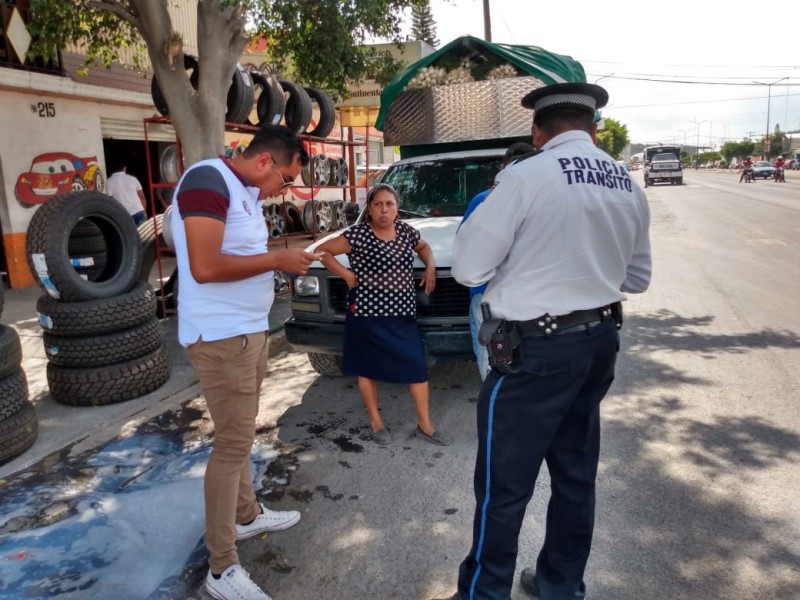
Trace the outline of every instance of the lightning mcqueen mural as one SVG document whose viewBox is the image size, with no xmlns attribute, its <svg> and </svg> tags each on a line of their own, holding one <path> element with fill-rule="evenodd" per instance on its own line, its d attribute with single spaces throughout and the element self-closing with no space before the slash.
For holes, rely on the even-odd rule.
<svg viewBox="0 0 800 600">
<path fill-rule="evenodd" d="M 64 152 L 54 152 L 38 155 L 33 161 L 29 171 L 21 174 L 18 178 L 15 188 L 15 196 L 20 204 L 27 207 L 45 203 L 51 198 L 58 194 L 74 191 L 94 190 L 105 191 L 105 177 L 97 162 L 97 156 L 83 158 Z"/>
</svg>

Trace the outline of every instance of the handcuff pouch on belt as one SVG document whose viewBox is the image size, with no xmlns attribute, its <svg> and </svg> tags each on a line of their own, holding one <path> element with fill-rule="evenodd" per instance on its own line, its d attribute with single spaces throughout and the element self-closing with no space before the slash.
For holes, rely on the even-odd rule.
<svg viewBox="0 0 800 600">
<path fill-rule="evenodd" d="M 508 374 L 518 373 L 521 369 L 522 359 L 522 335 L 516 323 L 496 318 L 483 319 L 478 336 L 479 343 L 487 347 L 490 367 L 501 373 Z"/>
</svg>

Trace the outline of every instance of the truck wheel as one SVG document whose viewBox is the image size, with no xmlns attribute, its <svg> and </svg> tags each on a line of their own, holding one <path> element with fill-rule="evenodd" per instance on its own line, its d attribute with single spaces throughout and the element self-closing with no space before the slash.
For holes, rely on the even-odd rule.
<svg viewBox="0 0 800 600">
<path fill-rule="evenodd" d="M 162 345 L 156 351 L 139 358 L 107 366 L 91 368 L 66 368 L 55 365 L 49 360 L 46 368 L 48 385 L 52 396 L 60 403 L 77 406 L 92 406 L 112 404 L 143 396 L 162 386 L 170 377 L 170 364 L 168 355 Z"/>
<path fill-rule="evenodd" d="M 0 380 L 0 421 L 4 421 L 10 418 L 17 413 L 28 398 L 28 387 L 26 375 L 22 369 L 18 367 L 14 372 Z"/>
<path fill-rule="evenodd" d="M 225 117 L 226 121 L 240 124 L 246 121 L 253 107 L 254 101 L 254 89 L 253 82 L 249 73 L 242 65 L 237 64 L 228 90 L 226 106 L 227 110 Z"/>
<path fill-rule="evenodd" d="M 296 133 L 302 133 L 309 125 L 312 114 L 312 108 L 311 99 L 303 88 L 296 84 L 286 80 L 280 79 L 278 82 L 280 86 L 288 95 L 286 102 L 284 120 L 287 128 Z"/>
<path fill-rule="evenodd" d="M 60 367 L 81 368 L 101 367 L 135 359 L 157 350 L 161 346 L 160 324 L 154 313 L 152 318 L 144 323 L 131 328 L 95 336 L 60 336 L 44 332 L 43 341 L 45 352 L 50 362 Z"/>
<path fill-rule="evenodd" d="M 169 115 L 169 108 L 165 98 L 160 89 L 155 73 L 151 81 L 151 96 L 155 107 L 161 115 Z M 199 83 L 199 64 L 197 58 L 188 54 L 184 54 L 184 66 L 185 70 L 190 72 L 189 77 L 192 87 L 196 90 Z"/>
<path fill-rule="evenodd" d="M 25 399 L 20 409 L 13 416 L 0 422 L 0 465 L 4 464 L 23 453 L 33 445 L 38 435 L 38 421 L 33 404 Z"/>
<path fill-rule="evenodd" d="M 26 252 L 31 272 L 35 274 L 41 288 L 56 299 L 66 302 L 78 302 L 111 297 L 127 293 L 135 282 L 141 263 L 141 250 L 137 229 L 127 210 L 111 197 L 99 192 L 87 192 L 61 194 L 40 207 L 33 216 L 28 227 L 26 243 Z M 102 275 L 94 281 L 84 280 L 74 267 L 68 249 L 70 236 L 73 228 L 82 219 L 90 219 L 100 230 L 106 242 L 106 263 Z"/>
<path fill-rule="evenodd" d="M 67 303 L 58 301 L 44 293 L 37 302 L 38 319 L 42 329 L 53 334 L 69 336 L 88 336 L 112 332 L 136 326 L 150 319 L 156 312 L 156 296 L 152 287 L 144 282 L 137 282 L 129 293 L 109 298 L 76 303 Z"/>
<path fill-rule="evenodd" d="M 676 184 L 678 185 L 682 185 L 683 183 L 683 182 L 682 178 L 680 178 L 676 180 Z"/>
<path fill-rule="evenodd" d="M 256 106 L 259 126 L 270 124 L 276 125 L 279 124 L 284 115 L 286 102 L 282 88 L 274 77 L 255 72 L 251 72 L 251 76 L 255 86 L 260 87 L 261 91 L 256 102 Z"/>
<path fill-rule="evenodd" d="M 341 369 L 342 363 L 342 355 L 337 355 L 314 353 L 308 353 L 309 362 L 314 370 L 321 375 L 331 377 L 340 377 L 344 375 Z"/>
<path fill-rule="evenodd" d="M 332 99 L 323 91 L 317 88 L 311 87 L 303 88 L 311 100 L 317 104 L 319 113 L 318 120 L 316 127 L 304 133 L 308 135 L 323 138 L 327 137 L 334 128 L 336 115 L 335 106 Z"/>
<path fill-rule="evenodd" d="M 19 336 L 15 329 L 7 325 L 0 325 L 0 379 L 5 378 L 20 368 L 22 359 L 22 351 Z"/>
</svg>

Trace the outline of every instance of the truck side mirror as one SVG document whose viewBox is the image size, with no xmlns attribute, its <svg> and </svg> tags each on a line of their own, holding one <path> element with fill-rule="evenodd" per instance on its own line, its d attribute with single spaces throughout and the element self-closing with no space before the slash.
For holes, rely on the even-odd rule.
<svg viewBox="0 0 800 600">
<path fill-rule="evenodd" d="M 360 213 L 360 205 L 356 202 L 350 202 L 345 205 L 345 218 L 348 225 L 351 225 L 355 223 Z"/>
</svg>

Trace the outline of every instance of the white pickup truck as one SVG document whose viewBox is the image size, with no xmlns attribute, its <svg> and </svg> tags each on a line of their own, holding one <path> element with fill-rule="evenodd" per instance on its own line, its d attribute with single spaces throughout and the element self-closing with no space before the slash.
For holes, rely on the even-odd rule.
<svg viewBox="0 0 800 600">
<path fill-rule="evenodd" d="M 470 299 L 468 289 L 455 281 L 450 272 L 454 237 L 466 207 L 476 194 L 492 186 L 505 152 L 503 148 L 434 154 L 401 160 L 393 164 L 380 179 L 396 188 L 400 197 L 399 214 L 418 230 L 432 248 L 436 265 L 437 282 L 435 291 L 429 296 L 419 291 L 417 299 L 417 318 L 426 355 L 431 363 L 440 358 L 464 360 L 473 358 L 468 316 Z M 335 276 L 317 262 L 313 264 L 307 275 L 296 279 L 293 286 L 292 317 L 285 322 L 286 338 L 296 350 L 308 353 L 311 364 L 318 373 L 329 376 L 341 375 L 342 345 L 346 306 L 347 287 L 343 279 Z M 417 257 L 415 264 L 415 279 L 420 280 L 425 267 Z M 309 250 L 342 232 L 337 232 L 310 245 Z M 347 256 L 336 257 L 343 264 L 348 266 Z"/>
</svg>

